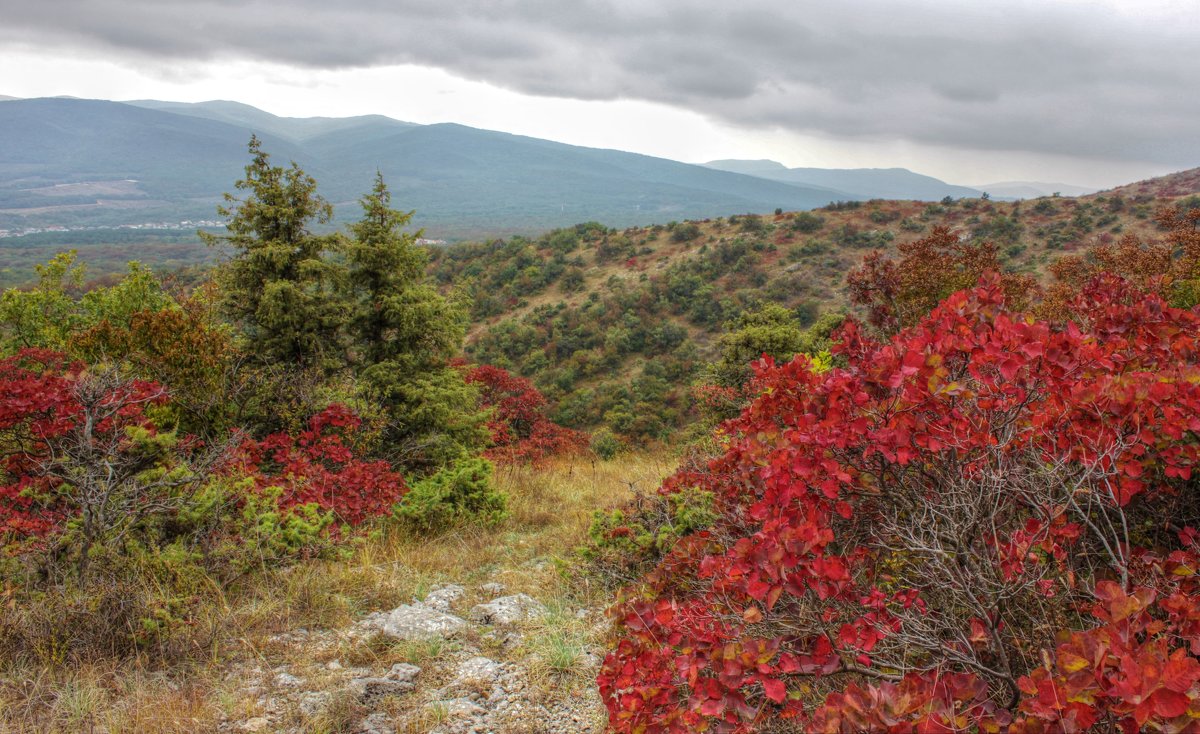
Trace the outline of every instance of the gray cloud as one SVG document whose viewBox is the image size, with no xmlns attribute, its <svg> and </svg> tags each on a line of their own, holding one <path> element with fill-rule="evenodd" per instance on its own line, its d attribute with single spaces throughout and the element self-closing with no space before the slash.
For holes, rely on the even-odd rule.
<svg viewBox="0 0 1200 734">
<path fill-rule="evenodd" d="M 669 103 L 738 125 L 818 133 L 839 138 L 895 139 L 981 150 L 1011 150 L 1184 166 L 1200 164 L 1200 23 L 1192 12 L 1172 14 L 1135 3 L 1122 10 L 1090 3 L 1013 0 L 1003 3 L 866 0 L 807 4 L 792 0 L 744 0 L 734 3 L 675 0 L 284 0 L 0 0 L 0 42 L 38 43 L 49 48 L 85 48 L 99 55 L 172 60 L 253 58 L 319 69 L 408 63 L 439 67 L 458 75 L 526 93 L 584 99 L 636 99 Z"/>
</svg>

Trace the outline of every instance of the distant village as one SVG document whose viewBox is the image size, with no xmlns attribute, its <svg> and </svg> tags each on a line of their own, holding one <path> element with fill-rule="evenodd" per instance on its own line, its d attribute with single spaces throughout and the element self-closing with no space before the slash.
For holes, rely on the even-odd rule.
<svg viewBox="0 0 1200 734">
<path fill-rule="evenodd" d="M 11 238 L 43 233 L 121 230 L 180 230 L 217 228 L 224 227 L 226 222 L 218 220 L 186 220 L 179 222 L 153 222 L 134 224 L 73 226 L 55 225 L 40 227 L 30 227 L 10 229 L 0 229 L 0 238 Z"/>
</svg>

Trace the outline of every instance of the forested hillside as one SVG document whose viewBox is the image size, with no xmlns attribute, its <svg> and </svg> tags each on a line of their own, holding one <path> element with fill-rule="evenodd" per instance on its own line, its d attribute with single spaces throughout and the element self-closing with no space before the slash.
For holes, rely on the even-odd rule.
<svg viewBox="0 0 1200 734">
<path fill-rule="evenodd" d="M 463 243 L 431 251 L 431 272 L 439 283 L 468 290 L 472 304 L 466 352 L 475 360 L 502 366 L 530 378 L 549 397 L 553 418 L 576 428 L 606 427 L 626 441 L 667 440 L 697 420 L 695 384 L 705 382 L 707 365 L 720 358 L 722 335 L 738 330 L 738 319 L 771 303 L 789 308 L 792 329 L 811 328 L 823 314 L 855 313 L 845 275 L 874 249 L 895 254 L 900 244 L 918 241 L 943 226 L 970 245 L 992 244 L 1000 268 L 1046 280 L 1048 266 L 1060 257 L 1116 244 L 1127 235 L 1150 240 L 1163 232 L 1154 215 L 1161 206 L 1200 207 L 1200 186 L 1171 185 L 1162 196 L 1113 192 L 1075 198 L 1051 197 L 1015 203 L 966 198 L 932 203 L 875 200 L 834 204 L 814 211 L 743 216 L 615 230 L 594 222 L 554 231 L 535 239 L 518 237 L 484 243 Z M 1140 188 L 1153 192 L 1159 184 L 1149 181 Z"/>
</svg>

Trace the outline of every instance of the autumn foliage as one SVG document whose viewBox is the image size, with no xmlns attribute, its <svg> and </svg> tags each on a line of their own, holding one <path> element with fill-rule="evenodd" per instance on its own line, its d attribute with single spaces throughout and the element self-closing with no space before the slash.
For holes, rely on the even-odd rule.
<svg viewBox="0 0 1200 734">
<path fill-rule="evenodd" d="M 0 361 L 0 540 L 7 536 L 18 538 L 41 537 L 61 528 L 79 509 L 70 492 L 61 491 L 65 480 L 50 469 L 78 438 L 86 438 L 86 449 L 103 458 L 112 467 L 122 455 L 133 451 L 134 440 L 126 434 L 132 428 L 154 429 L 146 413 L 148 407 L 164 403 L 167 395 L 156 383 L 132 380 L 101 386 L 99 392 L 85 390 L 90 378 L 83 364 L 72 362 L 60 353 L 41 349 L 26 349 Z M 100 453 L 105 447 L 112 450 L 108 455 Z"/>
<path fill-rule="evenodd" d="M 578 449 L 586 445 L 586 435 L 554 423 L 545 416 L 546 399 L 529 380 L 512 374 L 501 368 L 489 365 L 477 365 L 466 370 L 466 382 L 479 386 L 482 406 L 493 410 L 488 424 L 492 447 L 485 452 L 486 457 L 498 463 L 537 463 L 549 457 Z"/>
<path fill-rule="evenodd" d="M 803 356 L 785 365 L 764 360 L 756 366 L 757 400 L 726 426 L 727 448 L 701 471 L 684 470 L 666 482 L 665 493 L 696 487 L 714 494 L 718 519 L 711 528 L 682 539 L 654 572 L 612 609 L 620 633 L 598 676 L 613 728 L 620 732 L 949 732 L 953 731 L 1078 732 L 1096 724 L 1106 731 L 1200 731 L 1200 550 L 1192 473 L 1200 455 L 1200 318 L 1109 275 L 1092 279 L 1069 306 L 1080 318 L 1064 324 L 1039 321 L 1021 310 L 1021 293 L 992 275 L 974 289 L 959 291 L 884 343 L 874 342 L 850 322 L 834 351 L 848 366 L 817 374 Z"/>
<path fill-rule="evenodd" d="M 285 508 L 314 504 L 323 511 L 332 512 L 338 522 L 356 526 L 370 518 L 388 514 L 408 490 L 403 477 L 385 461 L 366 461 L 355 457 L 351 441 L 363 423 L 355 413 L 343 405 L 335 404 L 310 418 L 305 429 L 295 436 L 283 432 L 272 434 L 259 441 L 248 439 L 241 445 L 239 460 L 231 464 L 236 471 L 252 477 L 259 488 L 276 487 L 282 490 L 280 505 Z"/>
</svg>

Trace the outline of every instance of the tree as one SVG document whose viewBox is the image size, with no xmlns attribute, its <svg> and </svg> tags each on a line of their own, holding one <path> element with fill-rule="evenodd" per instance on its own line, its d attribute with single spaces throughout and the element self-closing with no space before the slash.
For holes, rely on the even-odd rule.
<svg viewBox="0 0 1200 734">
<path fill-rule="evenodd" d="M 993 275 L 976 288 L 952 294 L 930 314 L 880 344 L 848 324 L 835 351 L 848 366 L 819 373 L 805 357 L 780 365 L 765 359 L 755 374 L 757 399 L 730 425 L 724 453 L 699 471 L 684 470 L 664 484 L 665 493 L 699 488 L 715 497 L 715 523 L 679 541 L 661 564 L 611 610 L 620 631 L 598 679 L 617 732 L 932 731 L 1077 732 L 1096 723 L 1108 731 L 1190 731 L 1200 713 L 1200 533 L 1196 531 L 1200 417 L 1200 314 L 1176 308 L 1109 275 L 1092 280 L 1071 308 L 1080 318 L 1064 325 L 1038 320 L 1009 301 L 1001 281 Z"/>
<path fill-rule="evenodd" d="M 450 363 L 461 348 L 467 321 L 466 307 L 457 299 L 445 297 L 425 281 L 426 253 L 415 245 L 417 235 L 401 232 L 413 215 L 391 209 L 391 196 L 381 175 L 377 175 L 372 191 L 361 199 L 363 217 L 351 227 L 352 241 L 345 247 L 348 270 L 351 351 L 354 364 L 368 396 L 382 404 L 390 417 L 386 440 L 395 448 L 397 460 L 414 470 L 421 471 L 443 465 L 485 442 L 484 416 L 477 408 L 477 392 Z"/>
<path fill-rule="evenodd" d="M 342 361 L 340 335 L 345 316 L 336 292 L 344 273 L 326 255 L 340 247 L 338 235 L 315 235 L 310 227 L 330 222 L 333 207 L 316 193 L 316 182 L 294 162 L 286 169 L 272 165 L 258 138 L 252 137 L 248 146 L 252 159 L 235 188 L 248 193 L 242 200 L 227 192 L 225 199 L 229 205 L 218 207 L 219 214 L 228 217 L 228 235 L 199 234 L 211 245 L 228 244 L 236 254 L 222 266 L 217 276 L 222 288 L 222 309 L 248 337 L 248 352 L 261 361 L 293 364 L 303 367 L 337 367 Z"/>
<path fill-rule="evenodd" d="M 930 236 L 898 245 L 902 258 L 897 262 L 880 252 L 872 252 L 847 277 L 851 301 L 867 309 L 868 322 L 887 335 L 914 324 L 950 294 L 972 286 L 986 273 L 1000 273 L 1001 283 L 1012 305 L 1020 307 L 1028 304 L 1036 292 L 1036 282 L 1028 275 L 1002 272 L 995 246 L 989 242 L 967 242 L 945 227 L 935 227 Z"/>
</svg>

